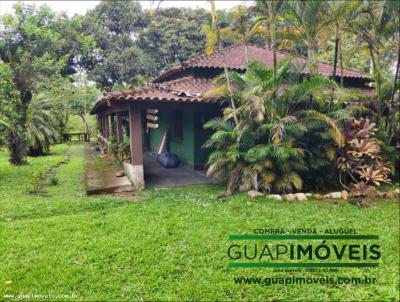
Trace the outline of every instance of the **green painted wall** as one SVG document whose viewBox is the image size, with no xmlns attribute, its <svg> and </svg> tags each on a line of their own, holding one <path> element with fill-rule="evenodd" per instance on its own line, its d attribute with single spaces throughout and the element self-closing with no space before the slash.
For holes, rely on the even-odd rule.
<svg viewBox="0 0 400 302">
<path fill-rule="evenodd" d="M 205 130 L 203 127 L 206 122 L 218 115 L 216 113 L 204 112 L 195 112 L 194 124 L 195 136 L 194 148 L 195 152 L 195 166 L 205 166 L 207 162 L 209 154 L 210 154 L 211 150 L 203 148 L 202 147 L 208 138 L 212 135 L 213 131 L 211 130 Z"/>
<path fill-rule="evenodd" d="M 174 128 L 174 122 L 172 117 L 174 110 L 163 109 L 158 113 L 159 121 L 158 119 L 159 129 L 149 129 L 150 139 L 150 147 L 152 151 L 158 151 L 159 145 L 160 145 L 164 129 L 169 129 L 169 137 L 167 146 L 167 150 L 172 153 L 176 154 L 180 160 L 186 163 L 191 165 L 195 165 L 194 142 L 194 134 L 193 111 L 191 108 L 181 110 L 183 111 L 183 118 L 182 122 L 183 126 L 183 139 L 181 142 L 175 141 L 172 136 L 172 132 Z"/>
<path fill-rule="evenodd" d="M 176 109 L 168 109 L 170 108 L 159 109 L 158 118 L 159 129 L 149 129 L 149 134 L 144 133 L 146 132 L 145 125 L 143 131 L 144 135 L 143 142 L 149 142 L 150 149 L 154 152 L 157 152 L 163 135 L 164 129 L 168 129 L 169 136 L 167 146 L 168 151 L 177 155 L 180 160 L 195 167 L 199 167 L 204 166 L 207 162 L 210 150 L 202 148 L 203 145 L 208 138 L 212 135 L 212 131 L 203 129 L 205 123 L 219 114 L 218 110 L 210 112 L 210 110 L 206 111 L 196 110 L 195 106 L 182 107 L 183 118 L 183 140 L 179 142 L 173 139 L 174 123 L 173 114 Z M 143 116 L 144 121 L 146 122 L 145 113 L 144 111 Z"/>
</svg>

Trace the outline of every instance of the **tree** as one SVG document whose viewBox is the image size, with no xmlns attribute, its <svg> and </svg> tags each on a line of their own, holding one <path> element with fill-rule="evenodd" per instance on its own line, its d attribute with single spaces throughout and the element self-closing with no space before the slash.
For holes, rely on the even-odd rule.
<svg viewBox="0 0 400 302">
<path fill-rule="evenodd" d="M 74 85 L 74 89 L 71 89 L 72 92 L 68 101 L 69 106 L 71 114 L 79 116 L 82 120 L 83 124 L 83 128 L 86 134 L 90 137 L 91 131 L 88 124 L 88 118 L 87 114 L 91 109 L 94 105 L 96 101 L 101 94 L 99 90 L 93 85 L 88 85 L 86 82 L 86 78 L 77 85 Z"/>
<path fill-rule="evenodd" d="M 238 119 L 235 111 L 236 107 L 233 96 L 233 92 L 230 84 L 230 80 L 228 72 L 228 68 L 226 62 L 225 53 L 223 49 L 223 42 L 220 33 L 218 22 L 218 17 L 217 12 L 214 1 L 210 0 L 211 7 L 212 25 L 212 33 L 211 38 L 208 42 L 207 53 L 209 56 L 213 51 L 215 44 L 217 44 L 219 52 L 222 56 L 223 62 L 223 66 L 227 89 L 229 93 L 230 105 L 233 110 L 233 120 L 237 125 Z"/>
<path fill-rule="evenodd" d="M 253 33 L 251 30 L 254 17 L 254 15 L 247 7 L 242 5 L 238 5 L 230 10 L 226 15 L 228 19 L 228 25 L 220 30 L 223 39 L 228 38 L 233 38 L 237 42 L 243 43 L 245 51 L 245 56 L 247 64 L 249 62 L 248 45 L 249 42 Z"/>
<path fill-rule="evenodd" d="M 327 1 L 311 0 L 306 1 L 291 1 L 285 2 L 285 19 L 290 26 L 286 31 L 286 38 L 295 42 L 307 46 L 307 52 L 308 66 L 311 74 L 315 74 L 318 73 L 318 66 L 316 60 L 316 54 L 318 50 L 318 43 L 321 37 L 322 32 L 331 21 L 327 13 L 329 7 Z"/>
<path fill-rule="evenodd" d="M 12 71 L 14 84 L 19 93 L 19 100 L 13 109 L 17 113 L 8 130 L 7 139 L 10 152 L 10 163 L 18 165 L 26 163 L 25 158 L 27 150 L 26 126 L 28 110 L 34 91 L 34 84 L 44 78 L 54 76 L 54 74 L 68 74 L 72 72 L 73 57 L 86 47 L 76 46 L 89 41 L 84 35 L 74 30 L 79 24 L 72 24 L 66 16 L 54 14 L 48 6 L 44 5 L 37 8 L 33 5 L 26 5 L 19 3 L 14 6 L 15 15 L 7 14 L 2 17 L 3 29 L 1 33 L 0 44 L 0 58 Z"/>
<path fill-rule="evenodd" d="M 51 145 L 57 142 L 59 137 L 59 132 L 57 128 L 57 119 L 58 117 L 54 108 L 54 104 L 46 99 L 36 98 L 34 97 L 30 104 L 27 115 L 27 131 L 28 153 L 29 156 L 39 156 L 49 152 L 50 145 Z"/>
<path fill-rule="evenodd" d="M 149 17 L 149 23 L 138 36 L 138 45 L 142 50 L 151 55 L 151 62 L 153 69 L 150 74 L 155 76 L 162 70 L 176 65 L 192 57 L 203 53 L 205 41 L 205 34 L 200 30 L 203 25 L 207 23 L 210 17 L 210 13 L 203 9 L 171 8 L 160 8 L 157 12 Z"/>
<path fill-rule="evenodd" d="M 277 49 L 276 36 L 276 30 L 277 20 L 282 11 L 283 1 L 280 0 L 276 1 L 267 1 L 263 0 L 258 2 L 256 9 L 262 13 L 262 16 L 258 18 L 252 30 L 256 30 L 263 23 L 267 23 L 267 26 L 269 34 L 269 39 L 265 39 L 271 41 L 271 47 L 273 55 L 273 64 L 274 86 L 276 86 L 275 82 L 277 70 L 277 58 L 276 53 Z M 276 103 L 276 90 L 274 87 L 273 92 L 273 99 Z"/>
<path fill-rule="evenodd" d="M 378 127 L 384 110 L 384 105 L 382 97 L 382 83 L 383 71 L 381 67 L 382 61 L 382 52 L 383 52 L 386 40 L 398 32 L 398 25 L 395 20 L 398 16 L 399 9 L 399 5 L 397 1 L 361 1 L 357 3 L 357 7 L 353 8 L 354 12 L 351 18 L 347 19 L 347 29 L 357 36 L 359 36 L 364 43 L 364 47 L 368 50 L 372 65 L 372 69 L 376 84 L 376 88 L 378 103 L 378 110 L 376 119 Z"/>
<path fill-rule="evenodd" d="M 343 138 L 334 117 L 329 116 L 320 112 L 324 105 L 324 88 L 337 84 L 332 81 L 320 76 L 314 76 L 309 79 L 302 79 L 301 74 L 296 72 L 293 65 L 288 61 L 278 63 L 275 81 L 277 88 L 277 102 L 273 102 L 274 80 L 273 70 L 258 62 L 251 62 L 244 74 L 233 72 L 229 73 L 230 81 L 234 98 L 238 104 L 237 108 L 227 108 L 224 112 L 224 118 L 213 120 L 204 126 L 216 130 L 204 146 L 214 150 L 210 156 L 208 174 L 212 176 L 227 176 L 227 190 L 226 195 L 230 195 L 241 185 L 249 189 L 284 192 L 302 189 L 303 183 L 301 174 L 306 171 L 312 161 L 327 159 L 333 161 L 335 154 L 334 145 L 342 146 Z M 208 93 L 209 97 L 229 98 L 225 76 L 220 76 L 218 80 L 222 86 Z M 308 139 L 313 136 L 318 137 L 322 141 L 316 153 Z M 235 112 L 239 121 L 235 124 L 230 123 Z M 347 115 L 343 112 L 335 112 L 341 118 Z M 310 102 L 310 96 L 313 96 L 313 103 Z M 306 155 L 312 153 L 312 158 Z"/>
<path fill-rule="evenodd" d="M 15 86 L 13 79 L 13 74 L 11 68 L 6 64 L 0 62 L 0 147 L 4 146 L 6 141 L 6 133 L 12 121 L 16 115 L 15 108 L 19 101 L 19 96 L 18 91 Z"/>
<path fill-rule="evenodd" d="M 88 72 L 89 79 L 94 81 L 101 87 L 108 90 L 112 88 L 115 83 L 134 83 L 136 78 L 140 74 L 154 74 L 154 66 L 150 53 L 138 47 L 137 42 L 139 35 L 148 24 L 149 21 L 147 13 L 143 12 L 139 3 L 132 1 L 102 1 L 94 9 L 88 12 L 84 18 L 83 24 L 85 34 L 93 36 L 96 42 L 96 47 L 92 51 L 82 58 L 82 65 Z"/>
</svg>

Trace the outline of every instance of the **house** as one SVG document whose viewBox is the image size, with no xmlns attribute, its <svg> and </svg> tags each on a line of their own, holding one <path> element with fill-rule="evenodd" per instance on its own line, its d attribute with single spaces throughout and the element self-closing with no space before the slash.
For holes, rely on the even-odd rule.
<svg viewBox="0 0 400 302">
<path fill-rule="evenodd" d="M 215 87 L 212 79 L 223 71 L 223 56 L 218 51 L 209 56 L 202 55 L 189 60 L 176 67 L 171 68 L 161 74 L 147 85 L 124 91 L 114 91 L 103 96 L 94 106 L 90 113 L 97 115 L 103 137 L 107 139 L 113 136 L 121 143 L 124 131 L 129 137 L 130 143 L 130 163 L 124 163 L 125 169 L 136 189 L 145 188 L 144 177 L 146 167 L 143 167 L 144 157 L 144 152 L 158 150 L 164 135 L 168 132 L 167 151 L 174 153 L 185 163 L 196 169 L 204 166 L 209 152 L 201 147 L 211 133 L 203 128 L 204 123 L 212 118 L 221 114 L 221 110 L 226 104 L 216 99 L 203 97 L 206 92 Z M 343 75 L 343 83 L 347 87 L 364 91 L 368 94 L 371 89 L 366 85 L 371 81 L 367 75 L 353 70 L 337 68 L 337 75 Z M 238 44 L 224 48 L 225 59 L 228 69 L 244 72 L 246 68 L 246 63 L 244 46 Z M 257 60 L 272 67 L 272 50 L 252 45 L 248 45 L 248 55 L 250 60 Z M 318 68 L 320 75 L 331 77 L 334 66 L 320 62 Z M 291 58 L 297 63 L 305 65 L 306 59 L 298 57 Z M 277 52 L 277 60 L 289 56 L 285 52 Z M 303 70 L 305 76 L 310 75 L 307 68 Z"/>
</svg>

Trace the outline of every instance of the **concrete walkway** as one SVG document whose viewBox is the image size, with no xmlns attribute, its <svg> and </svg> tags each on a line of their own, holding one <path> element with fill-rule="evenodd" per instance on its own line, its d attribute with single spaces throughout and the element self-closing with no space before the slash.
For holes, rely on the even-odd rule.
<svg viewBox="0 0 400 302">
<path fill-rule="evenodd" d="M 123 169 L 118 167 L 111 157 L 103 155 L 98 151 L 96 151 L 96 147 L 86 144 L 85 147 L 86 171 L 86 190 L 88 195 L 107 193 L 112 193 L 133 191 L 133 189 L 130 182 L 126 176 L 120 177 L 115 177 L 115 172 Z"/>
<path fill-rule="evenodd" d="M 176 168 L 165 168 L 160 165 L 157 161 L 155 155 L 145 154 L 144 157 L 144 168 L 145 188 L 161 188 L 185 185 L 200 184 L 206 184 L 211 182 L 211 180 L 205 176 L 204 172 L 194 170 L 191 166 L 182 163 Z"/>
</svg>

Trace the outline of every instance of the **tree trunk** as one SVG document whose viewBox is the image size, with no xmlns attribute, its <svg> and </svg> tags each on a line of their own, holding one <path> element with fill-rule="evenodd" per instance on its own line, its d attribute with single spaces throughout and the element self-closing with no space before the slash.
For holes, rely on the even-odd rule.
<svg viewBox="0 0 400 302">
<path fill-rule="evenodd" d="M 246 64 L 250 63 L 249 62 L 248 46 L 247 39 L 244 34 L 243 39 L 245 51 L 245 54 Z"/>
<path fill-rule="evenodd" d="M 310 75 L 311 76 L 318 74 L 318 66 L 317 66 L 315 58 L 316 50 L 317 49 L 313 42 L 312 41 L 309 43 L 308 50 L 308 63 Z"/>
<path fill-rule="evenodd" d="M 276 33 L 275 22 L 275 18 L 276 17 L 272 16 L 270 24 L 271 28 L 271 43 L 273 58 L 273 99 L 274 107 L 276 104 L 276 85 L 277 69 L 277 65 L 276 46 Z"/>
<path fill-rule="evenodd" d="M 339 25 L 340 24 L 336 23 L 335 34 L 335 42 L 334 59 L 332 76 L 332 80 L 335 81 L 336 77 L 337 64 L 338 58 L 339 39 Z M 332 94 L 329 105 L 329 112 L 332 108 L 332 105 L 334 96 L 335 88 L 336 87 L 332 86 Z"/>
<path fill-rule="evenodd" d="M 234 194 L 238 186 L 240 174 L 240 172 L 239 174 L 240 168 L 235 168 L 231 171 L 230 171 L 228 175 L 227 190 L 224 195 L 226 196 L 230 196 Z"/>
<path fill-rule="evenodd" d="M 399 74 L 400 60 L 400 48 L 398 51 L 397 65 L 396 68 L 394 81 L 390 104 L 389 105 L 389 111 L 387 121 L 387 127 L 386 127 L 388 135 L 387 142 L 385 143 L 390 144 L 393 138 L 393 130 L 394 114 L 396 113 L 395 106 L 396 106 L 395 102 L 395 98 L 397 82 Z"/>
<path fill-rule="evenodd" d="M 89 142 L 90 140 L 90 129 L 89 129 L 86 117 L 86 114 L 84 113 L 79 116 L 82 118 L 84 131 L 84 142 Z"/>
<path fill-rule="evenodd" d="M 16 111 L 19 115 L 13 122 L 7 133 L 8 147 L 10 156 L 9 160 L 11 164 L 16 165 L 22 165 L 27 164 L 26 158 L 28 146 L 26 135 L 26 129 L 27 113 L 30 102 L 32 98 L 32 92 L 24 90 L 20 92 L 20 103 L 16 107 Z"/>
<path fill-rule="evenodd" d="M 379 57 L 379 53 L 377 50 L 376 57 L 373 51 L 372 46 L 369 46 L 369 50 L 370 56 L 372 63 L 373 69 L 373 73 L 376 80 L 376 89 L 378 100 L 378 109 L 376 121 L 377 126 L 379 127 L 379 123 L 382 115 L 383 108 L 381 100 L 381 87 L 380 70 Z"/>
<path fill-rule="evenodd" d="M 343 57 L 342 46 L 340 42 L 339 45 L 339 58 L 341 71 L 340 74 L 340 83 L 342 87 L 343 85 L 343 81 L 344 77 L 343 70 Z"/>
<path fill-rule="evenodd" d="M 277 82 L 276 84 L 277 70 L 277 57 L 276 52 L 277 48 L 276 43 L 276 19 L 279 12 L 281 8 L 283 2 L 284 1 L 281 0 L 277 1 L 269 1 L 267 2 L 268 12 L 268 22 L 270 30 L 270 34 L 271 46 L 273 57 L 273 96 L 272 94 L 274 104 L 276 104 L 276 90 Z"/>
<path fill-rule="evenodd" d="M 228 68 L 226 62 L 226 60 L 219 29 L 217 22 L 217 15 L 215 6 L 215 2 L 212 0 L 210 0 L 211 5 L 212 17 L 212 25 L 213 29 L 217 36 L 218 46 L 220 54 L 221 53 L 223 60 L 223 65 L 225 77 L 227 82 L 227 86 L 230 97 L 230 104 L 232 109 L 234 110 L 233 115 L 234 121 L 236 126 L 238 124 L 238 120 L 236 112 L 236 107 L 233 98 L 233 94 L 229 77 Z"/>
</svg>

